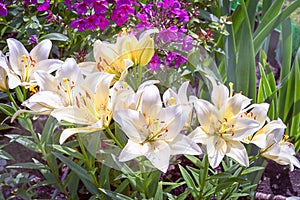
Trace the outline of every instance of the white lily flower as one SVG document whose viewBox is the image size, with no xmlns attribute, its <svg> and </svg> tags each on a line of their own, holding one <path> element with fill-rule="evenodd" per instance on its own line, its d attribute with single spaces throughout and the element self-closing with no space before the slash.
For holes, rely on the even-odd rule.
<svg viewBox="0 0 300 200">
<path fill-rule="evenodd" d="M 7 63 L 7 59 L 0 50 L 0 91 L 4 91 L 4 92 L 9 90 L 8 86 L 7 77 L 7 70 L 8 68 Z"/>
<path fill-rule="evenodd" d="M 63 62 L 57 59 L 48 59 L 50 51 L 52 47 L 51 41 L 47 39 L 41 42 L 28 53 L 28 52 L 25 48 L 22 43 L 15 39 L 9 38 L 7 40 L 9 51 L 9 69 L 7 69 L 8 79 L 15 79 L 9 81 L 9 87 L 12 89 L 20 85 L 22 86 L 29 87 L 33 85 L 36 85 L 36 81 L 34 77 L 34 71 L 44 71 L 48 73 L 51 73 L 60 68 Z"/>
<path fill-rule="evenodd" d="M 81 86 L 74 88 L 74 102 L 72 107 L 59 108 L 52 111 L 50 114 L 60 121 L 63 120 L 73 123 L 81 125 L 85 125 L 84 127 L 72 128 L 65 129 L 62 133 L 60 139 L 61 144 L 69 137 L 77 133 L 84 132 L 93 132 L 97 130 L 101 130 L 108 126 L 112 118 L 112 112 L 110 103 L 109 90 L 110 84 L 114 76 L 103 72 L 99 72 L 87 76 Z"/>
<path fill-rule="evenodd" d="M 247 143 L 247 144 L 252 143 L 261 148 L 264 148 L 265 146 L 266 136 L 265 131 L 262 131 L 261 129 L 265 124 L 265 123 L 269 121 L 269 119 L 267 115 L 269 107 L 269 104 L 265 103 L 260 103 L 262 104 L 253 104 L 244 110 L 240 117 L 244 117 L 249 118 L 256 120 L 260 124 L 257 128 L 257 130 L 261 130 L 247 137 L 242 139 L 242 142 Z M 282 125 L 285 126 L 285 125 L 281 122 Z"/>
<path fill-rule="evenodd" d="M 189 82 L 187 81 L 180 86 L 178 90 L 178 94 L 173 90 L 170 87 L 168 90 L 167 89 L 163 95 L 163 101 L 165 106 L 167 107 L 171 106 L 178 105 L 184 106 L 185 112 L 182 113 L 186 115 L 187 115 L 188 121 L 187 125 L 189 126 L 189 124 L 192 119 L 192 115 L 193 107 L 192 103 L 190 103 L 187 97 L 187 91 L 189 84 Z"/>
<path fill-rule="evenodd" d="M 148 30 L 141 34 L 139 40 L 131 33 L 127 33 L 125 29 L 124 29 L 122 34 L 119 35 L 115 44 L 108 43 L 97 40 L 94 44 L 93 50 L 95 62 L 85 62 L 80 64 L 82 70 L 85 74 L 102 71 L 115 75 L 115 80 L 119 80 L 127 69 L 133 65 L 144 66 L 148 64 L 154 54 L 154 40 L 150 36 L 150 34 L 159 32 L 155 29 Z M 131 62 L 125 61 L 130 60 Z"/>
<path fill-rule="evenodd" d="M 212 81 L 213 87 L 211 98 L 213 104 L 205 100 L 199 99 L 195 97 L 190 98 L 194 105 L 200 126 L 195 129 L 189 136 L 197 143 L 202 143 L 206 148 L 210 165 L 215 168 L 219 165 L 225 155 L 226 155 L 234 159 L 242 165 L 247 167 L 249 164 L 248 156 L 244 146 L 240 141 L 244 138 L 254 133 L 259 126 L 259 122 L 250 118 L 240 116 L 243 109 L 250 104 L 250 99 L 240 94 L 233 95 L 232 85 L 230 85 L 231 89 L 230 94 L 226 86 L 220 84 L 218 85 Z"/>
<path fill-rule="evenodd" d="M 140 97 L 138 109 L 135 110 L 131 109 L 115 111 L 114 119 L 122 128 L 122 129 L 128 137 L 128 142 L 120 154 L 119 159 L 122 162 L 128 161 L 137 157 L 144 155 L 153 165 L 155 167 L 163 172 L 167 171 L 169 164 L 170 155 L 187 154 L 197 155 L 201 153 L 199 146 L 193 142 L 190 138 L 180 133 L 187 119 L 182 114 L 183 110 L 180 105 L 164 108 L 163 109 L 158 88 L 155 85 L 151 84 L 141 88 L 142 91 Z"/>
<path fill-rule="evenodd" d="M 287 127 L 283 126 L 279 127 L 278 125 L 282 125 L 281 119 L 279 123 L 279 121 L 274 121 L 274 124 L 271 124 L 273 121 L 268 124 L 270 124 L 268 128 L 266 128 L 267 134 L 266 142 L 266 146 L 260 150 L 262 156 L 272 160 L 282 165 L 290 165 L 290 170 L 293 171 L 295 166 L 299 168 L 300 168 L 300 164 L 299 160 L 295 157 L 295 151 L 294 146 L 292 143 L 285 141 L 289 138 L 285 134 L 283 137 L 284 129 Z M 277 126 L 275 125 L 277 122 Z"/>
<path fill-rule="evenodd" d="M 35 71 L 35 78 L 39 87 L 39 91 L 33 95 L 22 104 L 27 107 L 34 111 L 38 112 L 42 112 L 51 111 L 58 108 L 68 107 L 73 105 L 73 90 L 78 84 L 82 84 L 83 80 L 83 76 L 80 71 L 78 66 L 73 58 L 68 58 L 64 63 L 60 69 L 56 73 L 56 77 L 44 71 Z"/>
<path fill-rule="evenodd" d="M 268 123 L 262 128 L 253 135 L 248 136 L 247 141 L 248 139 L 249 143 L 253 143 L 254 144 L 260 148 L 266 148 L 268 145 L 268 140 L 273 140 L 273 142 L 278 143 L 282 138 L 284 134 L 284 129 L 286 128 L 285 124 L 280 120 L 282 119 L 277 119 L 279 120 L 274 120 Z"/>
</svg>

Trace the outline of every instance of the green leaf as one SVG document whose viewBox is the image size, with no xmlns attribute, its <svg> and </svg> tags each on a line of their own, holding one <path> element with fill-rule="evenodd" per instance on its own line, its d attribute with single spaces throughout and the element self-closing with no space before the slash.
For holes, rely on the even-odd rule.
<svg viewBox="0 0 300 200">
<path fill-rule="evenodd" d="M 153 172 L 151 172 L 146 181 L 146 187 L 149 188 L 148 191 L 149 196 L 155 196 L 155 194 L 157 191 L 158 184 L 160 180 L 161 175 L 161 171 L 157 170 Z"/>
<path fill-rule="evenodd" d="M 230 178 L 222 182 L 215 188 L 215 192 L 219 192 L 223 190 L 224 189 L 229 188 L 233 186 L 233 184 L 238 183 L 243 183 L 248 182 L 248 180 L 241 178 L 237 177 L 233 177 L 231 178 Z"/>
<path fill-rule="evenodd" d="M 253 37 L 254 48 L 254 52 L 257 53 L 262 45 L 265 39 L 270 33 L 273 30 L 279 25 L 296 9 L 300 6 L 300 0 L 297 0 L 295 1 L 282 11 L 281 11 L 279 15 L 270 20 L 269 23 L 262 28 L 261 31 L 257 32 L 254 38 Z"/>
<path fill-rule="evenodd" d="M 204 165 L 203 167 L 202 163 L 198 157 L 191 155 L 184 155 L 185 157 L 195 165 L 200 168 L 204 168 Z"/>
<path fill-rule="evenodd" d="M 93 182 L 93 179 L 91 175 L 83 168 L 74 162 L 70 159 L 66 157 L 59 153 L 55 152 L 51 153 L 64 163 L 74 172 L 78 175 L 81 180 L 87 180 L 91 182 Z"/>
<path fill-rule="evenodd" d="M 15 128 L 17 127 L 6 125 L 8 124 L 0 124 L 0 131 L 2 130 L 13 129 L 11 128 Z"/>
<path fill-rule="evenodd" d="M 14 141 L 33 151 L 39 153 L 41 153 L 40 148 L 39 150 L 38 145 L 31 140 L 29 139 L 25 136 L 21 136 L 17 134 L 9 134 L 5 135 L 5 136 L 11 139 L 11 142 Z"/>
<path fill-rule="evenodd" d="M 106 195 L 110 197 L 114 200 L 133 200 L 133 199 L 129 197 L 122 194 L 117 193 L 112 191 L 101 188 L 98 189 Z"/>
<path fill-rule="evenodd" d="M 257 28 L 254 34 L 254 37 L 264 29 L 268 24 L 271 20 L 277 17 L 281 10 L 281 8 L 283 4 L 284 0 L 275 0 L 271 5 L 267 11 L 264 15 Z"/>
<path fill-rule="evenodd" d="M 56 150 L 60 152 L 68 155 L 69 156 L 82 160 L 84 159 L 84 156 L 75 149 L 65 146 L 57 145 L 56 146 L 55 144 L 51 146 Z"/>
<path fill-rule="evenodd" d="M 282 46 L 282 65 L 280 73 L 280 82 L 283 82 L 284 79 L 288 77 L 290 70 L 292 54 L 292 39 L 291 22 L 289 18 L 283 22 L 281 30 Z M 285 113 L 284 115 L 284 110 L 286 98 L 287 83 L 279 89 L 278 100 L 278 109 L 279 117 L 284 120 Z"/>
<path fill-rule="evenodd" d="M 196 191 L 197 187 L 193 179 L 189 173 L 188 173 L 186 169 L 184 169 L 180 164 L 179 167 L 181 174 L 185 181 L 188 187 L 188 188 L 192 189 L 192 194 L 195 199 L 197 196 L 197 195 Z"/>
<path fill-rule="evenodd" d="M 19 163 L 7 166 L 7 168 L 22 169 L 39 169 L 39 170 L 43 169 L 47 169 L 49 168 L 45 165 L 41 163 L 36 163 L 28 162 L 26 163 Z"/>
<path fill-rule="evenodd" d="M 207 180 L 220 179 L 227 178 L 231 176 L 231 174 L 229 173 L 223 172 L 221 173 L 217 173 L 208 177 Z"/>
<path fill-rule="evenodd" d="M 158 184 L 158 185 L 155 195 L 154 199 L 157 200 L 163 200 L 163 193 L 162 182 L 161 180 Z"/>
<path fill-rule="evenodd" d="M 246 168 L 241 174 L 241 175 L 245 175 L 248 174 L 262 170 L 263 170 L 266 168 L 262 166 L 254 166 L 252 167 Z"/>
<path fill-rule="evenodd" d="M 5 151 L 1 149 L 0 150 L 0 159 L 9 160 L 15 160 L 10 154 Z"/>
<path fill-rule="evenodd" d="M 233 193 L 229 196 L 232 198 L 241 197 L 245 196 L 249 196 L 249 194 L 247 193 Z"/>
<path fill-rule="evenodd" d="M 250 22 L 248 16 L 247 10 L 245 5 L 244 0 L 241 0 L 241 7 L 245 16 L 245 20 L 241 27 L 241 34 L 240 43 L 238 48 L 238 59 L 236 69 L 236 75 L 237 73 L 236 81 L 236 85 L 237 91 L 243 91 L 244 95 L 249 97 L 254 100 L 255 98 L 256 100 L 256 71 L 255 56 L 253 43 L 251 37 L 252 39 L 252 32 Z"/>
<path fill-rule="evenodd" d="M 297 53 L 296 58 L 292 72 L 292 73 L 294 76 L 294 86 L 293 90 L 294 94 L 293 103 L 293 111 L 292 120 L 291 124 L 290 135 L 294 135 L 297 136 L 297 135 L 295 135 L 299 132 L 300 118 L 300 85 L 300 64 L 299 66 L 300 60 L 300 48 L 299 48 Z"/>
<path fill-rule="evenodd" d="M 51 140 L 53 135 L 52 135 L 54 131 L 57 127 L 57 120 L 51 116 L 49 116 L 45 124 L 44 125 L 43 130 L 41 136 L 41 143 L 43 143 L 47 144 L 51 143 L 50 140 Z"/>
<path fill-rule="evenodd" d="M 115 192 L 120 193 L 124 191 L 127 186 L 128 188 L 129 182 L 126 178 L 123 182 L 122 180 L 122 183 L 118 185 L 118 186 L 115 190 Z"/>
<path fill-rule="evenodd" d="M 5 114 L 11 117 L 13 116 L 13 115 L 16 111 L 13 107 L 3 103 L 0 103 L 0 111 Z"/>
<path fill-rule="evenodd" d="M 40 40 L 48 39 L 57 41 L 61 41 L 65 42 L 69 41 L 69 38 L 66 36 L 60 33 L 51 33 L 44 35 L 40 37 Z"/>
</svg>

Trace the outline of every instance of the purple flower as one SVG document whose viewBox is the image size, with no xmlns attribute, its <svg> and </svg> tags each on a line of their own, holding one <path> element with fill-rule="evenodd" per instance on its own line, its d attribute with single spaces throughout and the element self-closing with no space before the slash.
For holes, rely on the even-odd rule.
<svg viewBox="0 0 300 200">
<path fill-rule="evenodd" d="M 136 26 L 137 29 L 142 29 L 140 30 L 141 32 L 144 28 L 148 29 L 152 27 L 151 23 L 148 22 L 147 16 L 146 14 L 138 13 L 137 12 L 136 17 L 141 20 Z"/>
<path fill-rule="evenodd" d="M 87 18 L 85 20 L 85 29 L 95 30 L 97 28 L 97 24 L 99 24 L 99 20 L 98 16 L 94 15 L 89 15 L 91 16 L 87 16 Z"/>
<path fill-rule="evenodd" d="M 175 68 L 179 68 L 181 64 L 183 64 L 187 62 L 187 58 L 183 56 L 176 52 L 171 52 L 167 54 L 165 61 L 166 66 L 171 67 L 172 67 L 172 64 Z"/>
<path fill-rule="evenodd" d="M 45 0 L 44 3 L 43 3 L 37 7 L 37 9 L 40 13 L 41 12 L 49 10 L 50 6 L 50 0 Z"/>
<path fill-rule="evenodd" d="M 172 9 L 176 8 L 180 8 L 180 3 L 176 0 L 165 0 L 162 2 L 157 3 L 158 7 L 162 7 L 164 9 L 168 9 L 168 8 Z"/>
<path fill-rule="evenodd" d="M 158 38 L 162 39 L 164 43 L 169 43 L 173 41 L 176 41 L 181 38 L 179 38 L 177 32 L 178 34 L 178 28 L 176 26 L 172 26 L 167 29 L 160 31 L 158 35 Z"/>
<path fill-rule="evenodd" d="M 36 35 L 31 35 L 29 38 L 28 43 L 31 44 L 35 45 L 38 44 L 38 40 Z"/>
<path fill-rule="evenodd" d="M 71 27 L 75 29 L 76 27 L 80 33 L 81 32 L 85 30 L 85 20 L 83 18 L 79 18 L 77 19 L 72 21 L 70 25 Z"/>
<path fill-rule="evenodd" d="M 66 4 L 68 9 L 71 10 L 72 10 L 72 0 L 64 0 L 65 5 Z"/>
<path fill-rule="evenodd" d="M 124 4 L 119 7 L 117 8 L 121 11 L 119 12 L 127 13 L 127 15 L 133 15 L 134 13 L 134 8 L 130 5 L 128 4 Z"/>
<path fill-rule="evenodd" d="M 98 16 L 99 22 L 97 25 L 99 26 L 100 30 L 104 30 L 105 28 L 109 26 L 110 23 L 109 20 L 108 21 L 105 17 L 101 16 Z"/>
<path fill-rule="evenodd" d="M 183 38 L 182 49 L 187 52 L 191 50 L 193 47 L 193 38 L 189 35 L 188 35 Z"/>
<path fill-rule="evenodd" d="M 86 4 L 84 3 L 86 2 L 82 2 L 80 3 L 75 3 L 74 6 L 75 9 L 79 15 L 85 14 L 87 12 L 88 8 Z"/>
<path fill-rule="evenodd" d="M 8 11 L 5 5 L 1 3 L 0 4 L 0 15 L 4 17 L 8 14 Z"/>
<path fill-rule="evenodd" d="M 83 4 L 84 3 L 88 6 L 89 6 L 95 1 L 93 0 L 83 0 Z"/>
<path fill-rule="evenodd" d="M 111 15 L 111 19 L 116 21 L 116 23 L 118 26 L 122 26 L 126 21 L 127 23 L 128 17 L 127 13 L 120 12 L 120 10 L 116 9 L 114 9 L 113 13 Z"/>
<path fill-rule="evenodd" d="M 176 18 L 179 18 L 178 22 L 180 23 L 183 22 L 187 22 L 189 21 L 189 17 L 187 11 L 182 9 L 176 9 L 172 11 L 175 15 Z"/>
<path fill-rule="evenodd" d="M 24 5 L 26 6 L 30 4 L 30 3 L 34 5 L 37 4 L 37 0 L 24 0 Z"/>
<path fill-rule="evenodd" d="M 153 71 L 158 70 L 160 70 L 161 61 L 159 57 L 158 57 L 155 53 L 149 63 L 149 69 Z"/>
<path fill-rule="evenodd" d="M 99 15 L 101 14 L 105 14 L 106 10 L 107 12 L 107 8 L 108 4 L 107 1 L 103 0 L 96 0 L 93 2 L 93 6 L 94 8 L 95 14 Z"/>
</svg>

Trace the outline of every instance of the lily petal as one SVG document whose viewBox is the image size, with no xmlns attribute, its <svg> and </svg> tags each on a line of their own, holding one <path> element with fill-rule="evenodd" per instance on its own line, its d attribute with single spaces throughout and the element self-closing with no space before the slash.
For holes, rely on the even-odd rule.
<svg viewBox="0 0 300 200">
<path fill-rule="evenodd" d="M 140 156 L 144 155 L 144 151 L 146 150 L 142 150 L 148 148 L 146 147 L 143 148 L 143 145 L 140 145 L 140 144 L 130 140 L 131 139 L 129 139 L 126 145 L 121 152 L 119 156 L 119 161 L 121 162 L 125 162 L 133 159 Z"/>
<path fill-rule="evenodd" d="M 153 165 L 155 167 L 161 171 L 165 173 L 167 171 L 169 164 L 170 155 L 171 151 L 168 144 L 167 143 L 163 141 L 158 140 L 152 143 L 147 143 L 149 146 L 150 147 L 148 151 L 145 155 Z"/>
<path fill-rule="evenodd" d="M 51 114 L 54 117 L 59 121 L 64 120 L 73 123 L 85 125 L 90 125 L 95 123 L 99 120 L 98 119 L 84 108 L 83 109 L 74 107 L 67 107 L 63 108 L 59 108 L 52 111 Z"/>
<path fill-rule="evenodd" d="M 9 61 L 12 68 L 15 73 L 20 76 L 22 75 L 23 69 L 24 63 L 22 63 L 22 56 L 24 56 L 24 54 L 27 58 L 29 57 L 29 53 L 28 52 L 25 48 L 22 43 L 15 39 L 11 38 L 10 38 L 6 40 L 8 41 L 7 42 L 9 50 Z"/>
<path fill-rule="evenodd" d="M 38 62 L 42 60 L 48 59 L 52 46 L 52 44 L 51 40 L 47 39 L 44 40 L 40 42 L 40 43 L 31 50 L 30 55 L 32 58 Z"/>
<path fill-rule="evenodd" d="M 227 150 L 226 155 L 234 159 L 242 165 L 248 167 L 249 165 L 249 161 L 248 157 L 247 152 L 243 144 L 237 141 L 231 141 L 227 143 Z"/>
<path fill-rule="evenodd" d="M 94 132 L 100 129 L 89 127 L 80 127 L 78 128 L 70 128 L 63 130 L 63 132 L 61 134 L 59 141 L 60 144 L 62 144 L 70 137 L 75 134 L 80 133 L 89 133 Z"/>
<path fill-rule="evenodd" d="M 130 139 L 136 142 L 141 143 L 145 141 L 148 136 L 148 134 L 146 131 L 147 123 L 144 118 L 144 117 L 141 112 L 133 110 L 121 110 L 116 112 L 114 116 L 114 120 L 122 127 L 122 129 L 129 138 Z"/>
<path fill-rule="evenodd" d="M 198 155 L 202 153 L 202 152 L 199 146 L 191 139 L 187 136 L 181 134 L 177 134 L 179 135 L 170 143 L 171 155 L 185 154 L 194 155 Z"/>
<path fill-rule="evenodd" d="M 211 167 L 214 168 L 218 167 L 227 151 L 227 145 L 224 139 L 221 138 L 217 136 L 212 136 L 206 139 L 208 140 L 204 143 L 206 147 L 208 156 L 208 159 Z"/>
</svg>

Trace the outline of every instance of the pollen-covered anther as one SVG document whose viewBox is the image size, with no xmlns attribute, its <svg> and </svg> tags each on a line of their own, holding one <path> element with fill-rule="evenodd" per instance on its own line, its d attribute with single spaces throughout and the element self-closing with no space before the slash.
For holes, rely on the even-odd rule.
<svg viewBox="0 0 300 200">
<path fill-rule="evenodd" d="M 31 64 L 31 67 L 34 67 L 37 62 L 38 61 L 34 60 L 31 56 L 29 58 L 31 62 L 30 66 Z"/>
<path fill-rule="evenodd" d="M 175 98 L 174 97 L 170 97 L 169 102 L 170 102 L 170 106 L 176 105 L 175 104 Z"/>
</svg>

